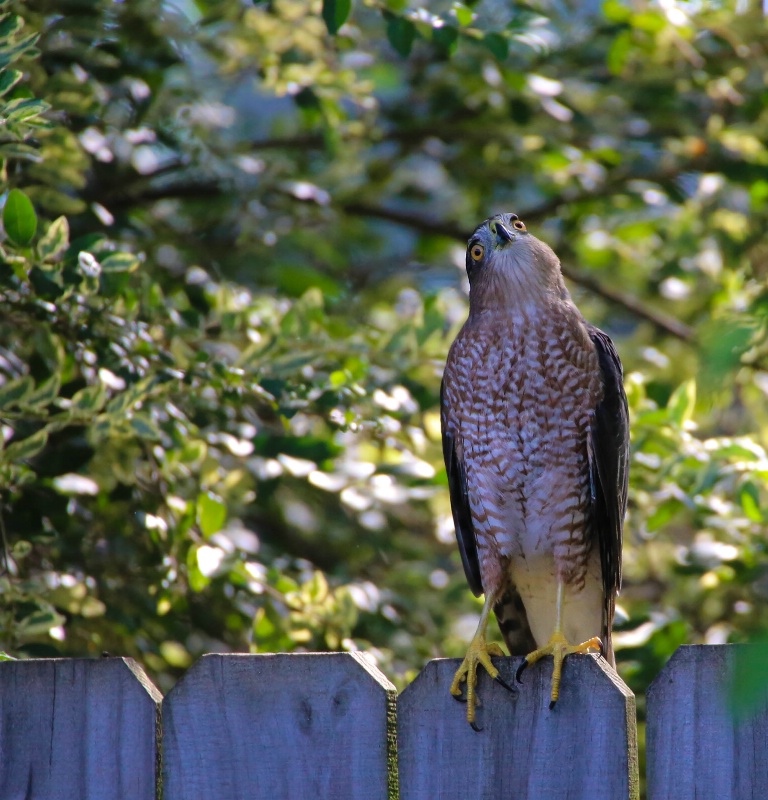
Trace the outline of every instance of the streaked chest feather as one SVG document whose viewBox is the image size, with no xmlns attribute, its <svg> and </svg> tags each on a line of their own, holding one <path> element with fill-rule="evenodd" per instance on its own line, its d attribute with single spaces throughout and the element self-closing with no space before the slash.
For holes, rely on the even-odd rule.
<svg viewBox="0 0 768 800">
<path fill-rule="evenodd" d="M 510 556 L 515 548 L 536 549 L 544 539 L 570 550 L 580 541 L 584 545 L 589 488 L 587 439 L 594 410 L 601 397 L 602 387 L 596 352 L 576 312 L 572 314 L 542 314 L 533 317 L 515 316 L 466 325 L 451 348 L 445 374 L 446 424 L 456 432 L 466 465 L 471 508 L 479 534 L 487 534 L 501 552 Z"/>
<path fill-rule="evenodd" d="M 516 454 L 538 462 L 545 454 L 548 458 L 585 439 L 591 413 L 599 400 L 602 391 L 595 351 L 583 327 L 575 320 L 541 316 L 532 318 L 518 316 L 494 321 L 493 325 L 465 326 L 451 349 L 446 369 L 447 416 L 463 444 L 477 457 L 493 454 L 498 456 L 511 449 Z"/>
</svg>

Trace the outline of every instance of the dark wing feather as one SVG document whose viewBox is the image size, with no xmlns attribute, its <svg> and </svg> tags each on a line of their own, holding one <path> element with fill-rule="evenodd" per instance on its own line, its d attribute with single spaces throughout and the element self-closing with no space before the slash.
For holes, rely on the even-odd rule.
<svg viewBox="0 0 768 800">
<path fill-rule="evenodd" d="M 465 467 L 457 452 L 454 432 L 447 429 L 445 403 L 444 382 L 442 383 L 440 398 L 441 402 L 442 436 L 443 451 L 448 481 L 451 505 L 457 541 L 466 577 L 471 590 L 478 597 L 483 591 L 474 529 L 469 502 Z"/>
<path fill-rule="evenodd" d="M 627 500 L 629 445 L 629 424 L 627 402 L 622 380 L 623 372 L 618 354 L 610 338 L 597 328 L 588 325 L 588 332 L 597 352 L 604 388 L 603 398 L 596 408 L 589 438 L 589 457 L 594 531 L 599 543 L 606 608 L 606 625 L 610 628 L 613 616 L 615 597 L 621 586 L 622 535 Z"/>
</svg>

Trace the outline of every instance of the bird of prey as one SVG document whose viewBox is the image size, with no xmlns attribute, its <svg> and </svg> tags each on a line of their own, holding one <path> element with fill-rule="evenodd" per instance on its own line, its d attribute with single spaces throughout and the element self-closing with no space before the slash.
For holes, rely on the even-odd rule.
<svg viewBox="0 0 768 800">
<path fill-rule="evenodd" d="M 456 535 L 467 580 L 474 595 L 485 594 L 479 625 L 450 689 L 459 698 L 466 680 L 467 719 L 476 731 L 476 684 L 478 665 L 504 684 L 489 656 L 503 654 L 497 645 L 487 643 L 486 628 L 493 609 L 511 655 L 526 655 L 519 671 L 548 654 L 555 656 L 550 709 L 558 698 L 564 656 L 597 648 L 615 666 L 610 631 L 621 578 L 622 529 L 627 499 L 629 436 L 628 413 L 620 360 L 610 337 L 585 321 L 566 290 L 557 256 L 547 245 L 529 233 L 516 214 L 498 214 L 480 224 L 469 239 L 465 261 L 470 284 L 469 317 L 450 348 L 441 388 L 443 448 Z"/>
</svg>

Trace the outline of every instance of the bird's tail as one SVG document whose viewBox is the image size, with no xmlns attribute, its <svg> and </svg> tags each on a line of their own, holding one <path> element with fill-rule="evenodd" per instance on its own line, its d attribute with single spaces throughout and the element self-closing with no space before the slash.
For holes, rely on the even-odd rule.
<svg viewBox="0 0 768 800">
<path fill-rule="evenodd" d="M 536 644 L 530 629 L 524 604 L 520 595 L 514 587 L 509 587 L 501 596 L 494 606 L 494 612 L 501 632 L 510 655 L 526 655 L 536 649 Z"/>
</svg>

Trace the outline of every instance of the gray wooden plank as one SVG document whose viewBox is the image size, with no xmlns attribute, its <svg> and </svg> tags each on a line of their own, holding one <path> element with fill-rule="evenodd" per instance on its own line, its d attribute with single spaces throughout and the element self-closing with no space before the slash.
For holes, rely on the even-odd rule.
<svg viewBox="0 0 768 800">
<path fill-rule="evenodd" d="M 42 659 L 0 662 L 0 798 L 7 800 L 152 800 L 156 797 L 160 694 L 132 659 L 105 658 L 100 660 L 77 659 Z"/>
<path fill-rule="evenodd" d="M 737 719 L 727 701 L 737 652 L 743 645 L 692 645 L 680 647 L 647 691 L 647 784 L 649 800 L 696 798 L 700 800 L 743 800 L 768 797 L 768 707 L 764 705 L 755 708 L 749 717 Z"/>
<path fill-rule="evenodd" d="M 466 800 L 545 800 L 560 799 L 619 800 L 639 797 L 634 695 L 603 659 L 596 656 L 570 656 L 565 660 L 560 698 L 554 710 L 548 710 L 553 659 L 545 659 L 527 670 L 514 696 L 482 672 L 478 684 L 482 706 L 477 717 L 483 731 L 475 733 L 466 722 L 465 708 L 448 693 L 459 659 L 441 659 L 430 662 L 398 699 L 398 735 L 399 775 L 402 800 Z M 493 659 L 502 676 L 511 686 L 521 658 Z"/>
<path fill-rule="evenodd" d="M 358 653 L 336 653 L 332 654 L 204 655 L 170 692 L 163 706 L 163 800 L 255 800 L 259 798 L 295 800 L 383 800 L 396 797 L 395 711 L 396 691 L 387 679 Z"/>
</svg>

